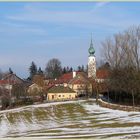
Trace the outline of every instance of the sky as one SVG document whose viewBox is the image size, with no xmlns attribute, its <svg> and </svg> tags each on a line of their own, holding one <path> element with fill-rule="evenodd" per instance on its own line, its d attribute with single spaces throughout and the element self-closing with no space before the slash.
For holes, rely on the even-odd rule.
<svg viewBox="0 0 140 140">
<path fill-rule="evenodd" d="M 63 66 L 71 66 L 75 68 L 79 65 L 87 65 L 88 59 L 88 49 L 90 45 L 91 37 L 92 32 L 93 43 L 95 50 L 96 60 L 99 61 L 104 59 L 103 54 L 101 42 L 107 38 L 112 36 L 116 33 L 121 32 L 125 30 L 131 26 L 140 24 L 140 2 L 41 2 L 10 2 L 0 2 L 0 68 L 3 72 L 8 70 L 10 66 L 14 72 L 19 76 L 23 78 L 27 78 L 29 74 L 29 67 L 32 61 L 36 63 L 39 68 L 40 66 L 44 70 L 48 61 L 53 58 L 58 58 L 61 62 Z"/>
</svg>

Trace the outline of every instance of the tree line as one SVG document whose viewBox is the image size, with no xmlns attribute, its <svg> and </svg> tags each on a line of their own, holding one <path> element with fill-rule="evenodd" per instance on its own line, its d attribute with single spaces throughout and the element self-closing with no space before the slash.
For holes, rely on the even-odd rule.
<svg viewBox="0 0 140 140">
<path fill-rule="evenodd" d="M 111 37 L 108 38 L 102 42 L 103 52 L 104 59 L 105 65 L 99 67 L 99 69 L 102 68 L 107 68 L 109 71 L 109 80 L 106 81 L 107 90 L 105 94 L 104 94 L 110 101 L 128 105 L 129 104 L 134 106 L 136 105 L 140 105 L 140 85 L 139 87 L 140 79 L 140 26 L 132 26 L 126 30 L 119 33 L 115 34 Z M 74 70 L 83 72 L 87 72 L 87 65 L 86 67 L 83 65 L 79 66 L 75 69 L 72 67 L 67 66 L 63 67 L 62 66 L 61 62 L 59 59 L 53 58 L 48 61 L 44 70 L 36 65 L 35 62 L 32 62 L 29 68 L 29 76 L 27 79 L 30 81 L 34 81 L 41 85 L 42 84 L 39 79 L 36 75 L 42 75 L 41 80 L 45 74 L 45 76 L 50 79 L 55 79 L 59 77 L 63 74 L 68 73 L 74 71 Z M 13 73 L 12 69 L 10 67 L 9 69 L 9 73 Z M 17 90 L 22 88 L 20 87 L 15 87 L 16 91 Z M 0 76 L 1 78 L 4 74 L 0 72 Z M 0 94 L 3 94 L 3 91 L 0 91 Z M 19 94 L 21 94 L 21 91 L 19 90 Z M 17 97 L 18 99 L 18 95 L 17 93 Z M 24 92 L 24 87 L 23 90 Z"/>
<path fill-rule="evenodd" d="M 116 34 L 112 37 L 106 39 L 102 44 L 104 51 L 104 57 L 107 62 L 109 62 L 110 66 L 110 75 L 109 79 L 110 79 L 107 83 L 108 88 L 109 92 L 109 98 L 116 102 L 133 105 L 133 106 L 138 105 L 140 104 L 139 99 L 140 101 L 140 85 L 139 87 L 140 79 L 140 26 L 133 26 L 120 33 Z"/>
<path fill-rule="evenodd" d="M 29 68 L 29 74 L 30 74 L 28 78 L 28 80 L 32 80 L 35 75 L 37 74 L 41 75 L 44 74 L 47 78 L 51 79 L 55 79 L 59 77 L 63 74 L 65 74 L 71 72 L 75 70 L 73 67 L 65 66 L 67 67 L 62 67 L 61 62 L 59 59 L 53 58 L 51 59 L 50 59 L 46 65 L 44 72 L 41 68 L 41 67 L 38 68 L 36 64 L 34 63 L 36 62 L 32 62 Z M 84 67 L 84 65 L 79 66 L 81 65 L 77 66 L 76 71 L 83 72 L 87 72 L 87 68 Z"/>
</svg>

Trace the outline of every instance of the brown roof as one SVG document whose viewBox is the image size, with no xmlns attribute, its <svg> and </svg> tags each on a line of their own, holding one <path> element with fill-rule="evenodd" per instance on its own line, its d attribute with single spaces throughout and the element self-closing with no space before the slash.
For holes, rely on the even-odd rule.
<svg viewBox="0 0 140 140">
<path fill-rule="evenodd" d="M 3 78 L 3 80 L 11 81 L 15 81 L 15 83 L 23 83 L 25 81 L 19 77 L 15 74 L 6 74 Z"/>
<path fill-rule="evenodd" d="M 64 74 L 57 80 L 59 80 L 63 83 L 68 83 L 72 78 L 73 80 L 73 72 L 69 72 L 69 73 Z M 76 71 L 76 75 L 82 73 L 84 72 L 80 72 Z"/>
<path fill-rule="evenodd" d="M 108 79 L 109 77 L 109 70 L 103 69 L 99 69 L 101 70 L 97 70 L 96 73 L 96 78 L 99 79 Z"/>
<path fill-rule="evenodd" d="M 86 73 L 82 72 L 81 72 L 77 74 L 75 78 L 74 78 L 68 83 L 73 84 L 89 84 L 90 82 L 88 77 Z"/>
<path fill-rule="evenodd" d="M 74 93 L 76 92 L 71 89 L 72 88 L 61 86 L 53 86 L 53 87 L 49 89 L 48 93 Z"/>
<path fill-rule="evenodd" d="M 92 78 L 88 78 L 88 75 L 84 72 L 76 72 L 76 77 L 79 75 L 81 75 L 85 81 L 78 80 L 77 82 L 77 80 L 75 81 L 73 77 L 73 72 L 68 73 L 64 74 L 60 77 L 61 78 L 54 80 L 56 79 L 51 79 L 49 80 L 49 84 L 60 84 L 67 83 L 71 83 L 72 80 L 74 83 L 75 84 L 82 84 L 86 82 L 84 81 L 88 82 L 86 81 L 92 81 L 90 79 Z M 105 69 L 99 69 L 101 70 L 97 70 L 96 73 L 96 78 L 99 79 L 108 79 L 109 75 L 109 71 Z"/>
</svg>

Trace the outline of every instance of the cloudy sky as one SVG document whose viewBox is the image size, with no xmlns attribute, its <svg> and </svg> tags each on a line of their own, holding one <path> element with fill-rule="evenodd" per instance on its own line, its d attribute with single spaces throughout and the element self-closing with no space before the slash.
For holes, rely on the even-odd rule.
<svg viewBox="0 0 140 140">
<path fill-rule="evenodd" d="M 54 2 L 38 3 L 34 2 L 32 3 L 26 2 L 1 3 L 0 4 L 0 69 L 5 72 L 10 66 L 17 75 L 23 77 L 28 76 L 28 69 L 31 62 L 33 61 L 44 69 L 46 64 L 50 58 L 59 58 L 63 66 L 67 66 L 67 65 L 75 67 L 82 64 L 86 65 L 88 60 L 88 50 L 91 38 L 91 32 L 93 35 L 93 41 L 96 52 L 96 56 L 97 60 L 103 59 L 102 55 L 101 42 L 106 38 L 114 34 L 124 30 L 133 25 L 140 25 L 140 3 L 126 2 L 125 3 L 121 2 L 98 2 L 88 2 L 90 3 L 82 2 Z"/>
</svg>

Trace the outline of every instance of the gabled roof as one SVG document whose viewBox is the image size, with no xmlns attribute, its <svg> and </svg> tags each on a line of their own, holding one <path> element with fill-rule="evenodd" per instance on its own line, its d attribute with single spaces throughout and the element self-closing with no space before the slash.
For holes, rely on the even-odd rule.
<svg viewBox="0 0 140 140">
<path fill-rule="evenodd" d="M 76 92 L 71 89 L 72 88 L 61 86 L 55 86 L 51 88 L 50 88 L 48 92 L 49 93 L 74 93 Z"/>
<path fill-rule="evenodd" d="M 88 78 L 86 73 L 82 72 L 81 72 L 77 74 L 75 78 L 74 76 L 74 78 L 70 80 L 69 84 L 90 84 L 90 82 Z"/>
<path fill-rule="evenodd" d="M 2 80 L 0 80 L 0 85 L 1 85 L 11 84 L 9 85 L 14 84 L 14 81 Z"/>
<path fill-rule="evenodd" d="M 15 81 L 15 83 L 21 83 L 25 81 L 19 77 L 15 74 L 6 74 L 3 78 L 2 80 L 13 81 Z"/>
<path fill-rule="evenodd" d="M 69 80 L 73 78 L 73 73 L 71 72 L 69 73 L 64 74 L 58 79 L 64 79 Z"/>
<path fill-rule="evenodd" d="M 76 72 L 76 75 L 73 79 L 73 72 L 71 72 L 69 73 L 63 74 L 61 77 L 55 80 L 56 79 L 51 79 L 49 80 L 49 84 L 60 84 L 69 83 L 78 84 L 82 84 L 89 83 L 90 81 L 92 82 L 91 78 L 88 78 L 88 75 L 84 72 Z M 96 71 L 96 79 L 108 79 L 109 77 L 109 70 L 104 69 L 100 69 Z M 83 77 L 78 80 L 77 79 L 78 76 Z M 83 79 L 85 80 L 82 80 Z"/>
<path fill-rule="evenodd" d="M 73 80 L 73 72 L 68 72 L 70 73 L 63 74 L 58 80 L 62 81 L 64 83 L 68 83 L 72 78 Z M 76 75 L 82 73 L 84 72 L 77 72 L 76 70 Z"/>
</svg>

